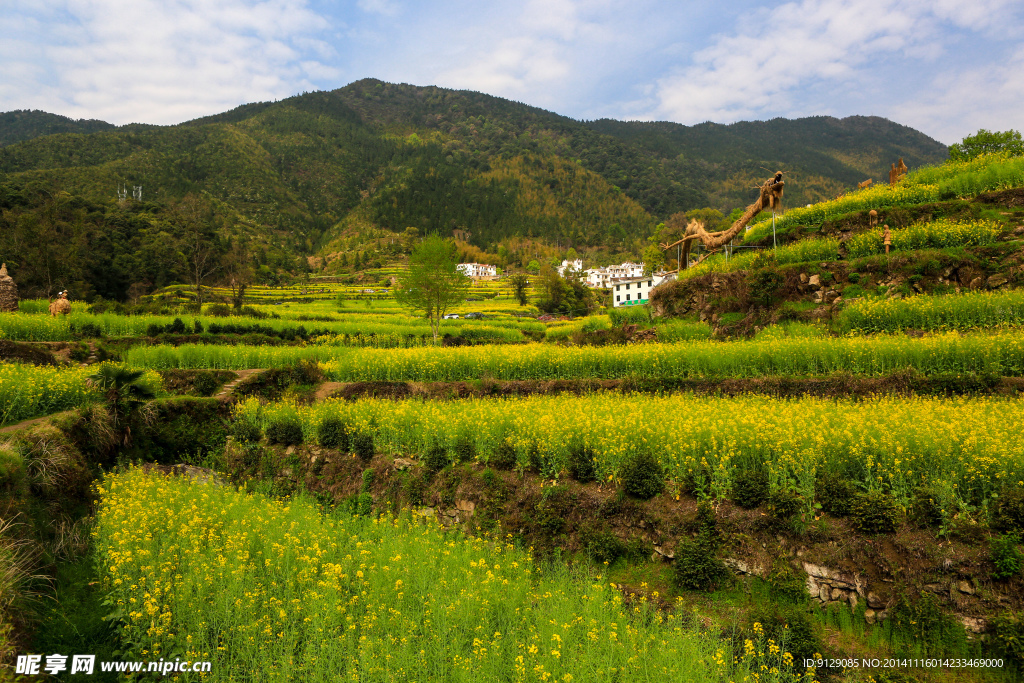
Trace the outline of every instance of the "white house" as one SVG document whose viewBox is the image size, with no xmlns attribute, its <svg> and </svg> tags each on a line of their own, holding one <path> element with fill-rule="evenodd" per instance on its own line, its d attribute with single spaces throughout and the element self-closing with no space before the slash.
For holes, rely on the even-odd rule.
<svg viewBox="0 0 1024 683">
<path fill-rule="evenodd" d="M 564 277 L 566 270 L 573 270 L 579 272 L 583 270 L 583 263 L 582 259 L 577 259 L 572 261 L 564 260 L 561 265 L 557 267 L 558 276 Z"/>
<path fill-rule="evenodd" d="M 612 265 L 602 268 L 590 269 L 586 270 L 586 281 L 588 286 L 594 288 L 609 288 L 619 282 L 624 280 L 643 277 L 644 263 L 639 263 L 626 262 L 618 265 Z"/>
<path fill-rule="evenodd" d="M 615 282 L 612 288 L 613 306 L 616 307 L 646 304 L 655 285 L 654 275 L 640 278 L 631 278 Z"/>
<path fill-rule="evenodd" d="M 457 269 L 465 275 L 472 278 L 497 277 L 497 271 L 496 266 L 488 264 L 470 263 L 461 263 L 457 265 Z"/>
</svg>

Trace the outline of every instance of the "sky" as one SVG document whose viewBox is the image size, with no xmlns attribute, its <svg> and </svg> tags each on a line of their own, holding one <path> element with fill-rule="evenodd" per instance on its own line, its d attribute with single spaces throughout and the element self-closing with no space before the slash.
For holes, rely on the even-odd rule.
<svg viewBox="0 0 1024 683">
<path fill-rule="evenodd" d="M 1024 3 L 1016 0 L 803 0 L 782 3 L 643 0 L 529 0 L 480 2 L 423 0 L 132 0 L 0 0 L 0 111 L 31 109 L 116 123 L 172 124 L 228 110 L 242 103 L 282 99 L 305 91 L 336 89 L 361 78 L 480 91 L 546 109 L 577 119 L 667 120 L 685 124 L 824 115 L 875 115 L 908 125 L 948 145 L 979 130 L 1024 129 Z"/>
</svg>

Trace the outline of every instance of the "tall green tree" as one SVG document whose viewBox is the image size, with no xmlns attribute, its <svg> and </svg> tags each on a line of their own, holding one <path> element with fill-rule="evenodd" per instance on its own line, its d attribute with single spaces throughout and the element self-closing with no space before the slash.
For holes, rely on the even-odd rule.
<svg viewBox="0 0 1024 683">
<path fill-rule="evenodd" d="M 180 259 L 196 291 L 196 305 L 202 307 L 202 286 L 204 281 L 221 268 L 213 220 L 213 208 L 201 198 L 190 193 L 174 207 L 172 219 L 178 228 L 180 235 Z"/>
<path fill-rule="evenodd" d="M 462 301 L 468 292 L 472 280 L 457 270 L 457 250 L 453 242 L 443 239 L 436 235 L 430 235 L 414 249 L 409 259 L 409 274 L 402 278 L 395 292 L 396 298 L 401 305 L 423 314 L 429 321 L 435 345 L 437 341 L 440 323 L 444 315 L 456 304 Z"/>
<path fill-rule="evenodd" d="M 523 273 L 512 274 L 507 280 L 520 306 L 526 305 L 527 301 L 527 289 L 529 285 L 529 280 L 527 275 Z"/>
<path fill-rule="evenodd" d="M 983 154 L 998 152 L 1007 152 L 1014 156 L 1024 155 L 1024 141 L 1020 132 L 1011 129 L 1003 132 L 992 132 L 981 128 L 975 135 L 966 137 L 959 143 L 954 144 L 949 147 L 949 156 L 952 161 L 967 161 Z"/>
</svg>

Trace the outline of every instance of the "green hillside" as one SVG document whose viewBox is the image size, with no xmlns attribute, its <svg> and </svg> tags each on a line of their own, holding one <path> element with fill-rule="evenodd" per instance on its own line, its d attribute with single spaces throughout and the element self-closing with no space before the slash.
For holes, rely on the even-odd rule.
<svg viewBox="0 0 1024 683">
<path fill-rule="evenodd" d="M 114 129 L 115 125 L 99 120 L 74 119 L 37 110 L 17 110 L 0 113 L 0 147 L 42 136 L 64 133 L 89 133 Z"/>
<path fill-rule="evenodd" d="M 546 247 L 638 255 L 656 224 L 679 211 L 711 206 L 726 212 L 750 201 L 750 189 L 770 170 L 780 166 L 794 175 L 786 196 L 791 205 L 834 196 L 901 155 L 913 167 L 945 157 L 945 147 L 910 129 L 877 118 L 779 120 L 728 126 L 599 122 L 584 123 L 530 106 L 474 92 L 391 84 L 365 79 L 331 92 L 312 92 L 281 101 L 247 104 L 225 113 L 173 126 L 114 126 L 35 112 L 11 112 L 0 116 L 0 256 L 18 270 L 21 286 L 43 295 L 74 284 L 76 291 L 123 299 L 133 285 L 146 289 L 188 279 L 181 261 L 182 203 L 200 207 L 214 250 L 223 255 L 240 240 L 263 276 L 322 269 L 335 274 L 345 264 L 390 259 L 408 250 L 398 239 L 411 227 L 417 233 L 457 234 L 481 254 L 539 255 Z M 118 187 L 142 187 L 142 201 L 118 201 Z"/>
</svg>

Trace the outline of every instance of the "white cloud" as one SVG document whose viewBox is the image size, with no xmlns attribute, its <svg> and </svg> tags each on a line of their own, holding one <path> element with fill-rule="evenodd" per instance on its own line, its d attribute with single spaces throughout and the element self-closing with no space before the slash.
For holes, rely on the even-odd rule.
<svg viewBox="0 0 1024 683">
<path fill-rule="evenodd" d="M 886 100 L 875 105 L 884 107 L 913 94 L 898 83 L 885 82 L 885 78 L 903 78 L 922 63 L 930 63 L 927 73 L 957 74 L 961 67 L 959 57 L 942 48 L 945 40 L 981 30 L 997 40 L 1014 23 L 1005 21 L 1016 9 L 1011 0 L 981 0 L 973 5 L 945 0 L 802 0 L 757 10 L 732 33 L 716 37 L 710 46 L 694 54 L 691 65 L 657 81 L 655 102 L 648 116 L 690 123 L 710 120 L 726 122 L 777 115 L 807 115 L 832 112 L 837 104 L 848 105 L 854 101 L 841 93 L 884 92 Z"/>
<path fill-rule="evenodd" d="M 644 29 L 640 26 L 647 20 L 643 10 L 645 3 L 634 4 L 627 12 L 607 0 L 530 0 L 522 5 L 511 3 L 458 27 L 449 34 L 452 47 L 431 56 L 418 70 L 426 82 L 457 88 L 478 90 L 566 113 L 580 110 L 591 104 L 584 102 L 609 74 L 629 68 L 629 59 L 643 50 Z"/>
<path fill-rule="evenodd" d="M 920 130 L 924 130 L 946 144 L 957 142 L 981 128 L 1001 131 L 1011 129 L 1022 130 L 1024 122 L 1021 112 L 1024 107 L 1024 47 L 1019 47 L 995 67 L 968 69 L 951 75 L 944 73 L 929 84 L 926 94 L 904 105 L 902 112 L 906 123 Z"/>
<path fill-rule="evenodd" d="M 37 88 L 42 78 L 37 73 L 0 88 L 0 108 L 37 107 L 75 117 L 101 118 L 116 123 L 132 122 L 171 123 L 223 111 L 244 102 L 280 98 L 304 89 L 314 89 L 310 78 L 324 78 L 336 72 L 322 61 L 330 47 L 316 41 L 317 34 L 327 29 L 327 21 L 308 9 L 304 0 L 221 0 L 215 4 L 200 0 L 138 0 L 130 4 L 114 0 L 68 0 L 59 6 L 51 5 L 45 14 L 5 15 L 4 23 L 38 24 L 25 36 L 26 61 L 51 74 L 45 87 Z M 10 69 L 10 51 L 2 55 L 6 70 Z"/>
</svg>

